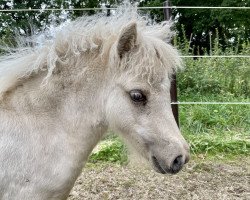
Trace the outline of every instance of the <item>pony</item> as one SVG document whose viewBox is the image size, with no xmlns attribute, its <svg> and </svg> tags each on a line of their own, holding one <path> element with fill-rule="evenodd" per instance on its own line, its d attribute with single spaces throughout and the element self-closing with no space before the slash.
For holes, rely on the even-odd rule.
<svg viewBox="0 0 250 200">
<path fill-rule="evenodd" d="M 8 199 L 17 200 L 21 199 L 30 200 L 67 199 L 69 193 L 88 158 L 91 152 L 98 142 L 109 129 L 119 134 L 124 140 L 129 145 L 158 172 L 163 174 L 170 173 L 174 174 L 180 171 L 185 163 L 189 161 L 189 146 L 181 134 L 173 116 L 170 103 L 170 89 L 171 77 L 181 65 L 179 52 L 168 43 L 171 36 L 170 23 L 166 22 L 158 24 L 139 14 L 135 8 L 122 8 L 117 10 L 114 16 L 106 17 L 99 15 L 88 17 L 83 17 L 66 24 L 60 28 L 50 37 L 45 37 L 42 43 L 37 42 L 39 38 L 33 38 L 35 45 L 29 46 L 20 46 L 0 58 L 0 199 L 4 200 Z"/>
</svg>

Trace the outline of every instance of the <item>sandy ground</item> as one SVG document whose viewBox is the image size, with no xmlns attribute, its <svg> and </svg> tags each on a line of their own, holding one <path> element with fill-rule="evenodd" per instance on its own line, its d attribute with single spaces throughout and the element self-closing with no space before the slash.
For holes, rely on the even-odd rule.
<svg viewBox="0 0 250 200">
<path fill-rule="evenodd" d="M 69 200 L 78 200 L 82 199 L 97 200 L 106 200 L 110 199 L 131 200 L 145 200 L 149 199 L 160 200 L 164 199 L 169 200 L 175 199 L 180 200 L 184 199 L 201 200 L 230 200 L 235 199 L 250 200 L 250 158 L 240 158 L 233 161 L 216 162 L 203 160 L 191 161 L 185 168 L 185 169 L 176 175 L 162 175 L 138 166 L 137 168 L 129 166 L 122 166 L 111 164 L 92 165 L 86 167 L 81 175 L 78 179 L 68 199 Z"/>
</svg>

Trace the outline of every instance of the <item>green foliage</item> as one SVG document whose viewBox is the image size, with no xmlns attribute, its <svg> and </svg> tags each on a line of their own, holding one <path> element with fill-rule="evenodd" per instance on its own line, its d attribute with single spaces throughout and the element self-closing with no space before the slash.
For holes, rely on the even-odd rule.
<svg viewBox="0 0 250 200">
<path fill-rule="evenodd" d="M 183 95 L 187 95 L 195 93 L 196 95 L 201 96 L 207 94 L 215 94 L 220 95 L 221 98 L 226 96 L 241 97 L 250 98 L 250 67 L 250 58 L 243 58 L 184 58 L 185 67 L 184 71 L 178 74 L 178 80 L 179 92 Z M 217 56 L 244 55 L 250 55 L 250 45 L 249 41 L 242 42 L 242 49 L 239 54 L 238 44 L 234 47 L 229 47 L 222 51 L 222 49 L 218 42 L 220 38 L 218 34 L 211 45 L 212 49 L 210 52 L 211 55 Z M 175 38 L 175 44 L 177 48 L 182 50 L 183 54 L 187 55 L 190 48 L 190 43 L 186 40 L 181 41 L 179 38 Z"/>
<path fill-rule="evenodd" d="M 5 10 L 16 9 L 41 9 L 38 13 L 37 11 L 9 12 L 0 12 L 0 22 L 1 26 L 0 29 L 0 33 L 1 39 L 7 39 L 11 38 L 17 33 L 25 35 L 37 34 L 35 33 L 46 29 L 50 24 L 56 24 L 62 22 L 67 19 L 73 19 L 80 16 L 85 15 L 89 15 L 94 14 L 98 11 L 93 10 L 85 11 L 68 11 L 62 10 L 65 8 L 96 8 L 101 6 L 101 3 L 108 3 L 108 1 L 92 0 L 81 1 L 77 0 L 66 1 L 62 0 L 28 0 L 24 1 L 16 0 L 0 0 L 0 8 Z M 44 8 L 48 9 L 63 9 L 58 11 L 47 11 L 43 10 Z M 112 0 L 111 3 L 115 3 Z"/>
<path fill-rule="evenodd" d="M 183 40 L 182 27 L 184 24 L 185 28 L 185 37 L 190 39 L 191 47 L 193 47 L 193 53 L 197 54 L 198 52 L 202 54 L 210 50 L 210 36 L 212 39 L 216 38 L 216 31 L 218 31 L 223 37 L 219 39 L 219 43 L 223 48 L 222 50 L 229 46 L 233 46 L 241 40 L 240 44 L 244 41 L 250 38 L 250 23 L 249 12 L 248 10 L 214 9 L 172 9 L 172 15 L 176 22 L 176 29 L 179 35 L 178 35 L 181 40 Z M 250 0 L 208 0 L 210 1 L 202 0 L 199 1 L 195 0 L 170 0 L 171 4 L 175 6 L 202 6 L 207 7 L 211 6 L 216 7 L 224 6 L 227 7 L 250 7 Z M 140 6 L 148 6 L 152 7 L 157 6 L 162 6 L 165 0 L 144 0 L 140 2 Z M 156 19 L 156 21 L 162 21 L 164 18 L 162 9 L 153 9 L 148 11 L 152 17 Z M 231 43 L 227 43 L 230 39 Z"/>
<path fill-rule="evenodd" d="M 233 10 L 227 9 L 223 10 L 219 9 L 172 9 L 172 14 L 176 22 L 176 29 L 182 41 L 184 38 L 182 32 L 183 24 L 185 27 L 185 37 L 190 39 L 191 47 L 193 47 L 193 53 L 197 54 L 198 51 L 202 54 L 210 50 L 210 38 L 216 38 L 216 29 L 223 37 L 217 42 L 223 46 L 223 50 L 229 45 L 234 46 L 236 42 L 240 44 L 240 48 L 243 41 L 250 38 L 250 20 L 248 10 Z M 86 11 L 66 11 L 62 8 L 96 8 L 109 3 L 113 8 L 124 1 L 119 0 L 113 0 L 109 1 L 103 0 L 88 0 L 84 1 L 74 0 L 69 1 L 59 0 L 28 0 L 24 1 L 16 0 L 0 0 L 0 7 L 3 9 L 25 9 L 29 8 L 36 9 L 42 9 L 38 13 L 37 11 L 23 12 L 0 12 L 0 33 L 1 39 L 8 43 L 13 43 L 13 38 L 16 32 L 26 35 L 34 34 L 38 31 L 42 31 L 47 28 L 51 24 L 56 24 L 67 19 L 73 19 L 80 16 L 94 14 L 99 11 L 94 10 Z M 250 0 L 212 0 L 208 1 L 202 0 L 198 1 L 192 0 L 171 0 L 171 4 L 175 6 L 243 6 L 250 7 Z M 162 6 L 165 0 L 145 0 L 141 1 L 137 0 L 133 0 L 132 3 L 137 3 L 141 6 Z M 162 21 L 164 17 L 162 9 L 143 10 L 142 12 L 147 12 L 157 21 Z M 57 11 L 46 11 L 41 8 L 58 8 L 63 10 Z M 230 43 L 226 42 L 230 40 Z"/>
<path fill-rule="evenodd" d="M 199 154 L 204 154 L 214 155 L 218 154 L 231 155 L 250 155 L 250 114 L 250 105 L 180 105 L 179 109 L 180 113 L 180 126 L 182 132 L 190 144 L 192 153 Z M 224 101 L 228 102 L 241 101 L 249 101 L 250 99 L 239 97 L 236 98 L 231 96 L 210 95 L 210 94 L 200 96 L 195 93 L 186 94 L 182 95 L 180 92 L 180 101 L 206 101 L 210 102 L 215 101 Z"/>
<path fill-rule="evenodd" d="M 112 139 L 107 139 L 103 141 L 98 145 L 96 150 L 94 150 L 89 159 L 89 162 L 95 163 L 96 162 L 100 162 L 100 161 L 104 162 L 121 163 L 121 164 L 126 162 L 127 160 L 126 148 L 125 147 L 123 143 L 116 137 L 112 137 Z"/>
<path fill-rule="evenodd" d="M 250 66 L 250 62 L 249 58 L 207 58 L 199 59 L 194 62 L 191 58 L 185 58 L 186 67 L 185 71 L 179 74 L 178 80 L 180 91 L 185 93 L 189 93 L 194 92 L 198 95 L 210 93 L 213 94 L 220 94 L 223 96 L 227 95 L 240 96 L 250 97 L 250 83 L 249 79 L 250 75 L 250 71 L 249 66 Z M 192 77 L 195 73 L 196 78 Z"/>
<path fill-rule="evenodd" d="M 181 130 L 191 145 L 191 151 L 196 154 L 203 153 L 215 155 L 215 154 L 234 155 L 250 155 L 250 143 L 249 139 L 250 131 L 250 105 L 179 105 Z M 196 102 L 249 102 L 250 100 L 250 58 L 184 58 L 185 70 L 178 74 L 177 78 L 178 82 L 178 94 L 179 101 Z M 219 41 L 220 39 L 218 31 L 211 44 L 212 48 L 211 54 L 220 56 L 225 55 L 249 55 L 250 51 L 250 45 L 249 41 L 242 42 L 242 49 L 240 53 L 237 45 L 227 48 L 223 51 Z M 185 37 L 185 31 L 182 29 L 184 41 L 177 37 L 174 39 L 176 47 L 181 50 L 186 56 L 190 48 L 190 43 Z"/>
<path fill-rule="evenodd" d="M 240 133 L 234 132 L 226 132 L 222 133 L 220 132 L 216 133 L 212 133 L 200 135 L 188 134 L 184 131 L 185 135 L 186 138 L 190 145 L 191 153 L 196 154 L 217 155 L 217 154 L 222 155 L 230 155 L 228 156 L 237 155 L 250 155 L 250 142 L 247 134 Z"/>
</svg>

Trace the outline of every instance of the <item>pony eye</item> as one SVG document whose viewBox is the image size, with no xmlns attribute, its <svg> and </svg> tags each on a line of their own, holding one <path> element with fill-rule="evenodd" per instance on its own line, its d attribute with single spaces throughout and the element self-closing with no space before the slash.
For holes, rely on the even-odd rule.
<svg viewBox="0 0 250 200">
<path fill-rule="evenodd" d="M 130 98 L 135 102 L 141 102 L 145 103 L 147 99 L 146 97 L 141 90 L 132 90 L 128 93 L 130 94 Z"/>
</svg>

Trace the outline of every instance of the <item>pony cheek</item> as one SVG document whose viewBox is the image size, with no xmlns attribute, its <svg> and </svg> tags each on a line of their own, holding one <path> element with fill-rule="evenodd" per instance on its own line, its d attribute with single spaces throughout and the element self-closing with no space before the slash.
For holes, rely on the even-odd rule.
<svg viewBox="0 0 250 200">
<path fill-rule="evenodd" d="M 126 101 L 118 101 L 116 102 L 110 102 L 107 104 L 106 111 L 106 118 L 109 125 L 109 128 L 116 132 L 118 132 L 122 134 L 127 134 L 131 132 L 131 130 L 135 123 L 135 120 L 133 119 L 133 115 L 131 111 L 130 112 L 131 109 Z"/>
</svg>

